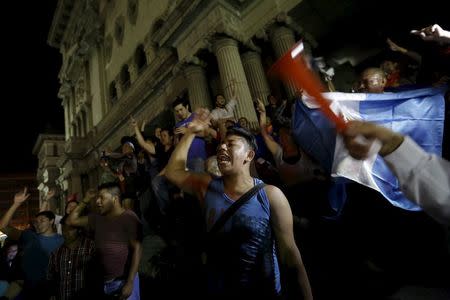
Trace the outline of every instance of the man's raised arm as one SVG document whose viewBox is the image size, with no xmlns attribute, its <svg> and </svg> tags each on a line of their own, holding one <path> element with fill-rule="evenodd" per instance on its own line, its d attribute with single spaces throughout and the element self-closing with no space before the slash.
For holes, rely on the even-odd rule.
<svg viewBox="0 0 450 300">
<path fill-rule="evenodd" d="M 71 226 L 80 227 L 87 227 L 88 225 L 88 217 L 86 216 L 81 216 L 82 213 L 86 206 L 89 206 L 91 202 L 95 200 L 97 196 L 97 191 L 94 189 L 89 189 L 86 194 L 84 198 L 70 214 L 68 217 L 67 221 L 67 225 Z"/>
<path fill-rule="evenodd" d="M 15 194 L 14 198 L 14 202 L 5 214 L 0 220 L 0 230 L 6 234 L 10 238 L 13 240 L 17 240 L 20 238 L 22 231 L 10 226 L 9 225 L 10 222 L 14 214 L 19 207 L 24 202 L 29 198 L 30 194 L 27 193 L 27 188 L 25 187 L 22 191 Z"/>
<path fill-rule="evenodd" d="M 174 150 L 165 169 L 165 175 L 167 179 L 184 191 L 198 196 L 202 199 L 206 191 L 207 186 L 211 180 L 210 176 L 204 173 L 198 173 L 187 171 L 186 166 L 187 158 L 189 149 L 197 133 L 202 132 L 209 126 L 209 111 L 205 110 L 200 110 L 196 115 L 195 119 L 192 121 Z"/>
</svg>

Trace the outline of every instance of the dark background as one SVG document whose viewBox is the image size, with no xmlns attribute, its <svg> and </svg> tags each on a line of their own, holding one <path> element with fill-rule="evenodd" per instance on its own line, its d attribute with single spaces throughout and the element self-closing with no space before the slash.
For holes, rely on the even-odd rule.
<svg viewBox="0 0 450 300">
<path fill-rule="evenodd" d="M 46 132 L 52 133 L 56 132 L 64 133 L 64 112 L 57 94 L 59 88 L 58 75 L 61 64 L 61 56 L 58 50 L 47 45 L 47 38 L 57 1 L 53 0 L 43 1 L 6 1 L 2 6 L 1 26 L 3 58 L 2 62 L 3 72 L 2 76 L 3 97 L 0 112 L 1 147 L 0 156 L 0 173 L 21 172 L 25 171 L 32 172 L 36 170 L 37 160 L 31 153 L 39 133 Z M 387 36 L 391 37 L 401 45 L 420 52 L 426 46 L 417 38 L 409 35 L 409 30 L 436 23 L 449 30 L 450 16 L 446 7 L 446 1 L 422 1 L 416 4 L 409 1 L 382 0 L 378 1 L 334 0 L 304 0 L 301 4 L 291 12 L 293 19 L 302 25 L 305 30 L 311 33 L 317 38 L 319 45 L 316 54 L 324 55 L 336 48 L 353 41 L 372 46 L 383 45 Z"/>
<path fill-rule="evenodd" d="M 0 173 L 35 171 L 37 166 L 37 160 L 32 154 L 32 149 L 39 133 L 46 131 L 64 133 L 64 114 L 60 99 L 56 98 L 59 86 L 57 77 L 61 64 L 61 57 L 58 50 L 47 45 L 47 38 L 57 0 L 47 0 L 45 1 L 6 1 L 2 7 L 2 16 L 1 20 L 3 69 L 2 82 L 3 94 L 0 112 L 1 147 L 0 156 Z"/>
</svg>

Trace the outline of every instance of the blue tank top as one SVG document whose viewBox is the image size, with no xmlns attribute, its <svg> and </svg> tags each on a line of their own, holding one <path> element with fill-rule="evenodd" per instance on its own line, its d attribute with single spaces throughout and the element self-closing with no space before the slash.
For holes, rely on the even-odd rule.
<svg viewBox="0 0 450 300">
<path fill-rule="evenodd" d="M 208 243 L 208 261 L 207 265 L 208 275 L 208 291 L 211 296 L 216 295 L 234 297 L 250 296 L 254 297 L 260 295 L 265 299 L 271 296 L 277 297 L 281 294 L 280 275 L 275 245 L 270 220 L 270 206 L 265 190 L 261 189 L 258 193 L 239 208 L 232 217 L 230 217 L 222 228 Z M 226 209 L 232 205 L 234 201 L 225 194 L 222 178 L 215 178 L 210 183 L 205 198 L 205 215 L 208 232 L 213 225 Z M 254 183 L 255 185 L 263 181 L 255 178 Z"/>
</svg>

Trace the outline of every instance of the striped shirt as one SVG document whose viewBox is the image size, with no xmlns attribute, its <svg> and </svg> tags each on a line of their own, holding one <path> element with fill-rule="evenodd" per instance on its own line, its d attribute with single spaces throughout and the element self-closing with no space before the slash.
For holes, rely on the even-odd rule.
<svg viewBox="0 0 450 300">
<path fill-rule="evenodd" d="M 66 300 L 75 299 L 82 293 L 87 284 L 86 278 L 89 264 L 94 255 L 95 247 L 94 243 L 92 240 L 82 237 L 77 245 L 72 249 L 64 245 L 64 244 L 52 253 L 50 257 L 48 270 L 47 279 L 56 283 L 56 299 Z"/>
</svg>

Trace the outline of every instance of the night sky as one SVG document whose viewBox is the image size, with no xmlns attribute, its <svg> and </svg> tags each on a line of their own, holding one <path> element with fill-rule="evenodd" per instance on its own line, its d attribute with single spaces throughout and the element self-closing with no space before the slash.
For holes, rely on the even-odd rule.
<svg viewBox="0 0 450 300">
<path fill-rule="evenodd" d="M 47 45 L 47 37 L 56 5 L 56 0 L 47 0 L 45 1 L 27 1 L 25 5 L 22 1 L 6 1 L 2 7 L 3 15 L 1 27 L 2 33 L 3 67 L 2 84 L 3 92 L 0 122 L 2 140 L 0 156 L 0 173 L 35 171 L 37 166 L 37 160 L 32 154 L 32 149 L 39 133 L 46 131 L 64 133 L 64 117 L 61 100 L 57 98 L 58 86 L 58 80 L 57 76 L 61 65 L 61 57 L 58 50 Z M 6 14 L 11 14 L 9 18 L 5 18 Z"/>
</svg>

